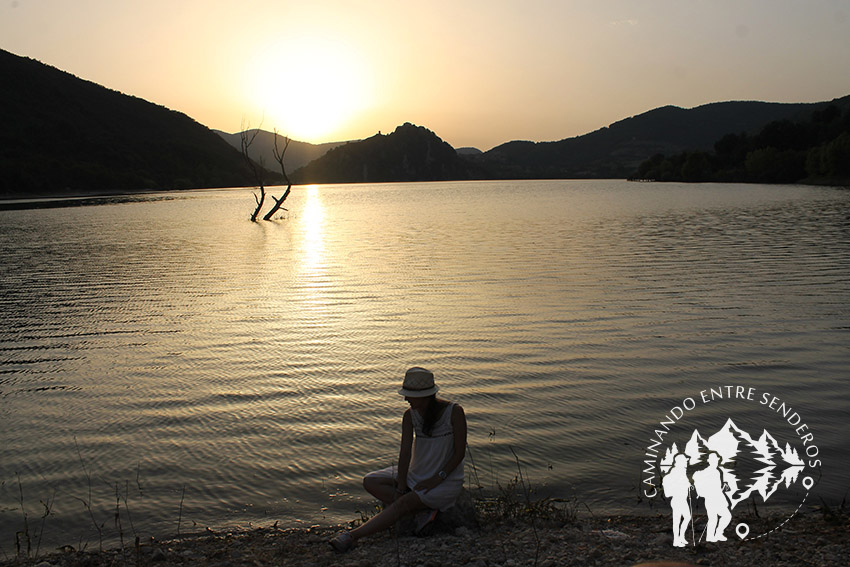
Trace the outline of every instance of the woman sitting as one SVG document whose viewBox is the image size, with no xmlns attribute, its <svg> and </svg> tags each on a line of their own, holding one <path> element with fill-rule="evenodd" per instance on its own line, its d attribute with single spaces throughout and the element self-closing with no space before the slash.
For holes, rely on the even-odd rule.
<svg viewBox="0 0 850 567">
<path fill-rule="evenodd" d="M 401 444 L 397 466 L 392 466 L 367 474 L 363 481 L 364 489 L 384 503 L 384 510 L 356 529 L 340 533 L 330 542 L 335 550 L 342 553 L 349 550 L 357 540 L 391 527 L 405 515 L 417 513 L 417 532 L 435 518 L 438 511 L 443 511 L 453 506 L 462 488 L 464 477 L 464 461 L 467 433 L 466 419 L 462 406 L 436 397 L 439 388 L 435 385 L 433 373 L 423 368 L 413 367 L 406 372 L 403 384 L 399 392 L 411 406 L 403 415 Z"/>
</svg>

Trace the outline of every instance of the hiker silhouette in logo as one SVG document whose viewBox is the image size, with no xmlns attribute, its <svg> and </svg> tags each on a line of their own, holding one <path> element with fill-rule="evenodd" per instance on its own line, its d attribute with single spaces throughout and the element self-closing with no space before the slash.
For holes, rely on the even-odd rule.
<svg viewBox="0 0 850 567">
<path fill-rule="evenodd" d="M 717 453 L 711 452 L 708 458 L 708 467 L 693 474 L 693 481 L 697 494 L 703 498 L 708 519 L 706 529 L 706 542 L 727 541 L 723 533 L 730 522 L 732 517 L 730 510 L 730 505 L 725 492 L 728 488 L 728 484 L 723 480 L 723 472 L 719 465 L 719 457 Z"/>
<path fill-rule="evenodd" d="M 677 547 L 683 547 L 687 546 L 686 531 L 692 517 L 689 500 L 689 492 L 691 488 L 691 483 L 687 475 L 688 456 L 680 452 L 675 458 L 673 466 L 667 474 L 662 478 L 662 485 L 665 496 L 669 497 L 672 511 L 673 527 L 673 545 Z"/>
</svg>

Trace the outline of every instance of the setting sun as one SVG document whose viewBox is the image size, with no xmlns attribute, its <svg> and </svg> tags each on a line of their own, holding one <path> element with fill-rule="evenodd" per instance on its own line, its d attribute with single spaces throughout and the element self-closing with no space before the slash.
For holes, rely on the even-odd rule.
<svg viewBox="0 0 850 567">
<path fill-rule="evenodd" d="M 281 133 L 299 141 L 314 142 L 325 141 L 369 104 L 370 77 L 366 66 L 349 47 L 324 38 L 298 38 L 265 46 L 258 54 L 251 70 L 253 77 L 249 84 L 256 109 L 264 116 L 264 129 L 277 128 Z"/>
</svg>

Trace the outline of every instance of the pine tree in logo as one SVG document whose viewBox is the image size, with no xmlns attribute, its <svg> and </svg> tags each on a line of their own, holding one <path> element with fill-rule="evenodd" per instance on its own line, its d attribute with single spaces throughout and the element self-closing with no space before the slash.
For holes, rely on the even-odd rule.
<svg viewBox="0 0 850 567">
<path fill-rule="evenodd" d="M 783 469 L 780 474 L 780 478 L 784 483 L 787 490 L 792 484 L 796 482 L 804 467 L 804 462 L 796 450 L 787 442 L 785 448 L 782 452 L 782 457 Z"/>
</svg>

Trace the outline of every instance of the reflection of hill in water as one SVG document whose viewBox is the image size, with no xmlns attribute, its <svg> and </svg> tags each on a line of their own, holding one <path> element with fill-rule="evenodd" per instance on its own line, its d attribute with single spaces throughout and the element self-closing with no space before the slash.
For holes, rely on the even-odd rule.
<svg viewBox="0 0 850 567">
<path fill-rule="evenodd" d="M 163 201 L 178 198 L 173 194 L 140 193 L 142 194 L 111 195 L 79 197 L 32 199 L 20 199 L 4 201 L 0 201 L 0 210 L 18 210 L 62 208 L 118 204 L 151 201 Z"/>
</svg>

